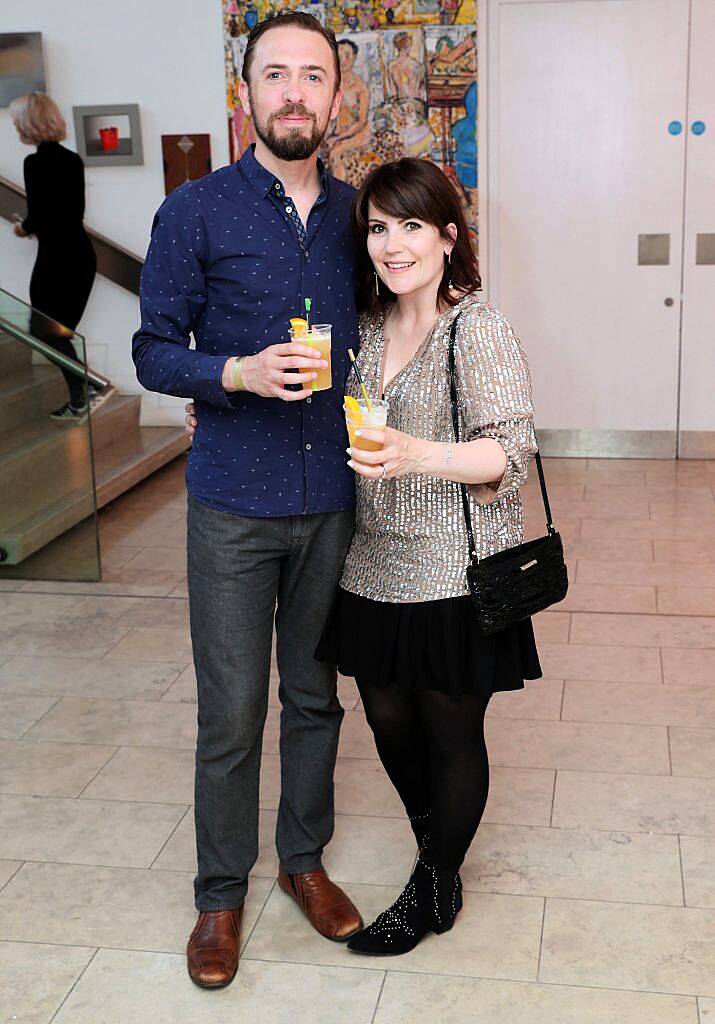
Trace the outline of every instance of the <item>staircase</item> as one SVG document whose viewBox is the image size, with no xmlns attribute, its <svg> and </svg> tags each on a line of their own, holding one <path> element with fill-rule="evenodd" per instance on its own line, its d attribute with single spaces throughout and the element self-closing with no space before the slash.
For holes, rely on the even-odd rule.
<svg viewBox="0 0 715 1024">
<path fill-rule="evenodd" d="M 16 565 L 94 512 L 91 470 L 93 457 L 97 507 L 102 507 L 189 448 L 190 440 L 183 430 L 175 427 L 139 427 L 141 396 L 114 394 L 91 415 L 91 425 L 51 421 L 48 413 L 66 402 L 68 393 L 62 375 L 55 366 L 32 363 L 32 350 L 27 346 L 0 331 L 0 549 L 5 552 L 4 565 Z"/>
</svg>

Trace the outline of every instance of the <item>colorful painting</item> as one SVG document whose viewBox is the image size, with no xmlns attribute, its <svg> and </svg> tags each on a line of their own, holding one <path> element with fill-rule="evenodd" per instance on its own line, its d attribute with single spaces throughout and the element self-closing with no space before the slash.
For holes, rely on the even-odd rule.
<svg viewBox="0 0 715 1024">
<path fill-rule="evenodd" d="M 407 156 L 429 159 L 438 164 L 454 184 L 463 200 L 475 246 L 478 238 L 477 63 L 476 0 L 325 0 L 319 3 L 303 3 L 293 9 L 310 12 L 337 34 L 345 96 L 338 116 L 331 125 L 323 144 L 322 155 L 331 173 L 357 187 L 371 169 L 387 161 Z M 231 158 L 235 161 L 256 138 L 237 98 L 247 34 L 256 23 L 285 9 L 277 0 L 222 0 L 224 9 L 226 83 Z"/>
</svg>

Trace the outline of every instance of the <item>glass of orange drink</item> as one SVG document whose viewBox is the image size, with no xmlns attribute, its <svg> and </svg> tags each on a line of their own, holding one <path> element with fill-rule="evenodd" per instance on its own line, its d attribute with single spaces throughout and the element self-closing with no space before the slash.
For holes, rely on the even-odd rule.
<svg viewBox="0 0 715 1024">
<path fill-rule="evenodd" d="M 350 447 L 367 451 L 380 451 L 384 446 L 384 441 L 376 441 L 356 436 L 356 431 L 361 428 L 382 431 L 386 429 L 389 404 L 386 400 L 371 400 L 369 409 L 364 397 L 357 399 L 350 396 L 345 396 L 344 407 Z"/>
<path fill-rule="evenodd" d="M 314 391 L 329 390 L 332 386 L 331 361 L 331 342 L 332 324 L 312 325 L 309 330 L 307 321 L 301 318 L 292 318 L 289 333 L 292 341 L 307 345 L 317 350 L 322 359 L 327 360 L 328 366 L 317 369 L 317 378 L 306 385 Z M 310 372 L 310 368 L 298 368 L 301 373 Z"/>
</svg>

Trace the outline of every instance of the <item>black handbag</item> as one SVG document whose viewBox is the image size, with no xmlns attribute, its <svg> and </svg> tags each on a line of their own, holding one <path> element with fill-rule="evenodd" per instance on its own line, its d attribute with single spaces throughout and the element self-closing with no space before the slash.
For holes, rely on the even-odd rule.
<svg viewBox="0 0 715 1024">
<path fill-rule="evenodd" d="M 535 457 L 547 521 L 547 534 L 479 560 L 475 544 L 466 484 L 460 484 L 461 495 L 468 539 L 470 560 L 466 570 L 467 580 L 481 630 L 486 634 L 492 634 L 525 619 L 564 599 L 568 589 L 568 577 L 561 538 L 553 524 L 540 454 L 537 449 Z M 459 419 L 454 352 L 458 315 L 451 325 L 448 359 L 451 409 L 455 438 L 459 443 Z"/>
</svg>

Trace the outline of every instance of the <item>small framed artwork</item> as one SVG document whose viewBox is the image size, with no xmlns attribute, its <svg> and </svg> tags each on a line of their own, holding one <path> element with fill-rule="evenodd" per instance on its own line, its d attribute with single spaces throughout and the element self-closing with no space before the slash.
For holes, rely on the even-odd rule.
<svg viewBox="0 0 715 1024">
<path fill-rule="evenodd" d="M 210 134 L 186 134 L 180 135 L 162 135 L 162 152 L 166 195 L 182 184 L 203 177 L 211 172 Z"/>
<path fill-rule="evenodd" d="M 34 91 L 45 92 L 46 88 L 42 48 L 42 37 L 40 32 L 24 32 L 22 33 L 0 33 L 0 107 L 7 107 L 14 99 Z"/>
<path fill-rule="evenodd" d="M 113 105 L 73 107 L 77 151 L 87 166 L 143 165 L 143 155 L 139 109 L 138 104 L 119 104 Z"/>
</svg>

